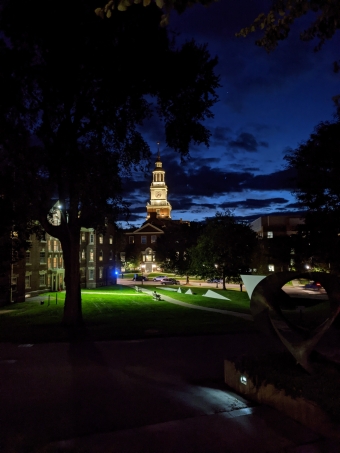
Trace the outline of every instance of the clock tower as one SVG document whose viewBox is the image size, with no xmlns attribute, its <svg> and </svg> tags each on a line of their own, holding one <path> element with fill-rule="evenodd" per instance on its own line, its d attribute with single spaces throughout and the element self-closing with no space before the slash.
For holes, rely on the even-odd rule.
<svg viewBox="0 0 340 453">
<path fill-rule="evenodd" d="M 171 212 L 172 208 L 170 204 L 167 200 L 167 195 L 168 189 L 165 183 L 165 172 L 162 166 L 160 159 L 160 153 L 158 148 L 158 154 L 157 159 L 155 163 L 155 168 L 152 173 L 153 173 L 153 179 L 150 188 L 150 196 L 151 194 L 150 202 L 147 203 L 147 219 L 151 218 L 150 217 L 151 213 L 156 213 L 156 218 L 171 219 Z"/>
</svg>

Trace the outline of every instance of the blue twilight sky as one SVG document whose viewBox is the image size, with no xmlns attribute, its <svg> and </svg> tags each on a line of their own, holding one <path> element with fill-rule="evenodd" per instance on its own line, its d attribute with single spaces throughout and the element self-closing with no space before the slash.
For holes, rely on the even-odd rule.
<svg viewBox="0 0 340 453">
<path fill-rule="evenodd" d="M 332 120 L 335 110 L 331 97 L 340 93 L 340 75 L 332 72 L 332 64 L 339 56 L 339 33 L 316 54 L 313 50 L 317 42 L 300 42 L 299 33 L 309 17 L 301 18 L 293 28 L 289 39 L 280 43 L 277 49 L 270 54 L 255 45 L 256 34 L 243 38 L 236 38 L 235 33 L 252 22 L 259 13 L 267 11 L 270 0 L 221 0 L 207 8 L 197 5 L 189 9 L 181 15 L 172 14 L 168 31 L 179 33 L 177 43 L 194 38 L 199 43 L 207 43 L 210 54 L 220 59 L 216 71 L 220 76 L 219 102 L 213 107 L 214 117 L 206 123 L 211 132 L 210 147 L 192 146 L 190 152 L 191 158 L 182 164 L 175 152 L 165 146 L 163 133 L 155 118 L 145 124 L 144 135 L 154 153 L 149 173 L 136 172 L 128 182 L 124 199 L 131 204 L 130 223 L 138 227 L 146 219 L 146 204 L 150 197 L 151 174 L 157 154 L 157 141 L 160 141 L 161 157 L 168 187 L 168 200 L 173 207 L 172 219 L 199 220 L 212 216 L 219 210 L 231 209 L 235 215 L 245 217 L 296 210 L 296 203 L 283 157 L 286 153 L 308 139 L 314 128 L 321 121 Z"/>
</svg>

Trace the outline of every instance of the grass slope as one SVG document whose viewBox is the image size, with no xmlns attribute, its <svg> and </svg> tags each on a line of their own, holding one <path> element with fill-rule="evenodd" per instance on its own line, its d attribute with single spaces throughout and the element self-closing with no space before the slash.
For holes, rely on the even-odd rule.
<svg viewBox="0 0 340 453">
<path fill-rule="evenodd" d="M 83 317 L 85 322 L 87 333 L 92 340 L 107 340 L 144 338 L 152 336 L 171 336 L 213 334 L 221 334 L 238 331 L 256 330 L 252 322 L 235 317 L 208 312 L 195 310 L 167 303 L 163 301 L 154 301 L 150 295 L 136 292 L 133 288 L 118 285 L 114 287 L 91 290 L 85 290 L 82 294 Z M 68 335 L 61 323 L 65 293 L 47 293 L 34 300 L 0 308 L 0 342 L 30 343 L 61 341 L 68 341 Z M 185 301 L 189 303 L 202 303 L 194 296 L 189 296 L 192 302 L 186 296 Z M 201 297 L 208 307 L 210 303 L 207 298 Z M 166 292 L 170 296 L 181 294 Z M 215 299 L 211 304 L 216 304 Z"/>
</svg>

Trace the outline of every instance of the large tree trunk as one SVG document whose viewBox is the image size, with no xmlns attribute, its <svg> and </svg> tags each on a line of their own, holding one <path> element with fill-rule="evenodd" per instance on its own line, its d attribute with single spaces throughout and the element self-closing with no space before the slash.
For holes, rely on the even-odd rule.
<svg viewBox="0 0 340 453">
<path fill-rule="evenodd" d="M 63 318 L 62 321 L 64 325 L 73 328 L 83 325 L 81 298 L 80 279 L 80 264 L 79 260 L 80 240 L 80 226 L 77 220 L 72 224 L 67 222 L 65 215 L 61 215 L 61 224 L 57 226 L 51 225 L 47 220 L 46 216 L 42 214 L 40 221 L 45 231 L 55 238 L 58 238 L 61 243 L 63 253 L 64 261 L 65 277 L 66 293 Z"/>
<path fill-rule="evenodd" d="M 60 239 L 63 251 L 64 260 L 65 276 L 66 293 L 63 318 L 63 324 L 70 327 L 76 327 L 82 325 L 83 321 L 82 314 L 80 280 L 79 245 L 80 235 L 80 228 L 79 231 L 69 231 L 68 237 L 61 237 Z"/>
</svg>

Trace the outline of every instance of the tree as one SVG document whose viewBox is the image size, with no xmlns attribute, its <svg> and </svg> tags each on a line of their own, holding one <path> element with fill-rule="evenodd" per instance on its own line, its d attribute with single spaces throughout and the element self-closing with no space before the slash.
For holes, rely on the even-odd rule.
<svg viewBox="0 0 340 453">
<path fill-rule="evenodd" d="M 291 28 L 295 21 L 308 13 L 311 20 L 307 28 L 300 33 L 300 39 L 304 41 L 319 40 L 314 50 L 319 51 L 327 40 L 332 39 L 337 31 L 340 29 L 340 0 L 275 0 L 271 9 L 267 14 L 262 13 L 255 19 L 251 25 L 242 29 L 235 35 L 238 37 L 247 37 L 251 32 L 260 31 L 264 35 L 254 42 L 259 46 L 265 48 L 268 53 L 276 48 L 279 41 L 287 39 Z M 340 94 L 335 94 L 333 99 L 337 112 L 337 117 L 340 118 Z M 340 73 L 340 59 L 333 61 L 333 69 L 335 73 Z"/>
<path fill-rule="evenodd" d="M 96 7 L 95 12 L 99 17 L 104 18 L 104 17 L 111 18 L 113 11 L 117 10 L 122 12 L 127 10 L 131 6 L 135 4 L 141 4 L 147 8 L 153 1 L 162 12 L 160 23 L 161 27 L 167 25 L 169 20 L 170 14 L 173 9 L 180 13 L 184 12 L 187 8 L 199 3 L 206 6 L 218 0 L 110 0 L 102 7 Z"/>
<path fill-rule="evenodd" d="M 279 41 L 287 38 L 289 34 L 291 27 L 296 20 L 302 16 L 310 12 L 311 21 L 308 27 L 300 34 L 300 38 L 306 42 L 315 38 L 319 40 L 315 50 L 320 49 L 327 39 L 331 39 L 340 27 L 340 0 L 275 0 L 270 10 L 267 14 L 261 13 L 250 26 L 242 29 L 236 36 L 247 36 L 251 33 L 259 30 L 263 33 L 263 37 L 257 40 L 256 44 L 264 48 L 269 52 L 277 47 Z"/>
<path fill-rule="evenodd" d="M 221 276 L 223 280 L 223 289 L 225 289 L 225 280 L 238 279 L 241 273 L 247 273 L 252 266 L 251 259 L 253 250 L 256 244 L 256 234 L 247 223 L 238 221 L 230 212 L 217 212 L 214 218 L 206 219 L 206 225 L 201 235 L 199 236 L 197 246 L 191 250 L 192 269 L 195 274 L 203 278 Z"/>
<path fill-rule="evenodd" d="M 156 246 L 157 259 L 163 261 L 162 266 L 165 271 L 173 272 L 181 276 L 186 276 L 186 282 L 188 285 L 191 268 L 191 256 L 190 251 L 192 247 L 196 245 L 198 236 L 202 228 L 202 224 L 198 222 L 191 222 L 190 224 L 186 223 L 168 223 L 166 229 L 165 234 L 158 238 Z"/>
<path fill-rule="evenodd" d="M 60 240 L 64 256 L 66 293 L 63 321 L 67 326 L 76 326 L 82 323 L 79 277 L 79 244 L 81 227 L 91 227 L 103 231 L 108 222 L 114 222 L 118 211 L 125 207 L 120 197 L 120 174 L 147 161 L 150 151 L 140 132 L 143 121 L 155 112 L 164 122 L 167 145 L 183 155 L 188 154 L 190 141 L 208 144 L 209 133 L 202 123 L 205 118 L 212 116 L 210 108 L 217 99 L 215 91 L 219 84 L 214 71 L 217 61 L 211 58 L 205 46 L 198 46 L 192 41 L 177 49 L 169 43 L 165 29 L 158 27 L 161 13 L 157 7 L 144 8 L 140 5 L 134 5 L 124 14 L 114 12 L 110 21 L 102 21 L 93 13 L 95 0 L 58 1 L 47 4 L 41 0 L 21 0 L 15 3 L 9 0 L 4 2 L 0 15 L 0 28 L 4 36 L 0 48 L 2 65 L 0 69 L 1 91 L 6 90 L 5 102 L 1 105 L 0 137 L 1 169 L 4 174 L 9 168 L 2 163 L 7 162 L 15 177 L 5 191 L 13 202 L 25 207 L 23 214 L 26 222 L 38 220 L 46 232 Z M 53 205 L 57 200 L 61 214 L 60 225 L 52 225 Z M 45 17 L 42 21 L 40 11 L 45 11 Z M 13 194 L 21 194 L 14 199 Z"/>
<path fill-rule="evenodd" d="M 336 271 L 340 271 L 340 262 L 339 258 L 340 246 L 339 236 L 340 232 L 340 183 L 339 179 L 340 165 L 339 155 L 340 143 L 340 121 L 331 123 L 327 122 L 320 123 L 307 141 L 285 157 L 288 162 L 289 167 L 296 169 L 296 187 L 295 194 L 301 205 L 307 209 L 304 235 L 308 240 L 308 244 L 306 260 L 309 260 L 314 267 L 330 268 Z"/>
</svg>

